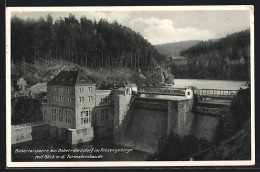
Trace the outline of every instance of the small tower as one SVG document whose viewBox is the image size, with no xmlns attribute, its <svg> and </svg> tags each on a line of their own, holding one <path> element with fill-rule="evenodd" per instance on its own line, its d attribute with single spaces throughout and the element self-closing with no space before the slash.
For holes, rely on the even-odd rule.
<svg viewBox="0 0 260 172">
<path fill-rule="evenodd" d="M 185 93 L 185 97 L 188 99 L 192 99 L 193 97 L 193 91 L 191 87 L 190 86 L 186 88 Z"/>
</svg>

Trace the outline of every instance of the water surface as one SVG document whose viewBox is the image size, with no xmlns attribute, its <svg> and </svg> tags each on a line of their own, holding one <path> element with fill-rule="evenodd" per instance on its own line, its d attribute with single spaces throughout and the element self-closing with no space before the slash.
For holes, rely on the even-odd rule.
<svg viewBox="0 0 260 172">
<path fill-rule="evenodd" d="M 211 80 L 193 79 L 174 79 L 174 83 L 173 87 L 177 88 L 181 88 L 189 86 L 194 86 L 198 89 L 223 89 L 236 90 L 241 88 L 245 88 L 246 81 L 238 81 L 220 80 Z"/>
</svg>

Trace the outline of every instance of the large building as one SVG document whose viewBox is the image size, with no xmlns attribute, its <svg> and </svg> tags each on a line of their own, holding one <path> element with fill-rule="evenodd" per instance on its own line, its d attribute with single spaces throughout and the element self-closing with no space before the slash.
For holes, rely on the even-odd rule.
<svg viewBox="0 0 260 172">
<path fill-rule="evenodd" d="M 77 70 L 72 71 L 62 71 L 47 84 L 47 103 L 43 111 L 43 118 L 44 122 L 50 123 L 50 137 L 55 138 L 62 140 L 65 139 L 71 144 L 75 144 L 92 140 L 94 137 L 94 132 L 93 128 L 95 128 L 95 137 L 101 137 L 112 134 L 113 130 L 113 105 L 111 99 L 111 90 L 96 90 L 95 83 L 91 80 L 88 77 L 83 71 Z"/>
</svg>

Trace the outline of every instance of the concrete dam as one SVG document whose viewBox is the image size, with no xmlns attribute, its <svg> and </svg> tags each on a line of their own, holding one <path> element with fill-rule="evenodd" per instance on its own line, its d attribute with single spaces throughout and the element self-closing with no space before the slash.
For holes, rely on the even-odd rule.
<svg viewBox="0 0 260 172">
<path fill-rule="evenodd" d="M 140 101 L 140 99 L 135 101 L 132 108 L 131 115 L 132 115 L 129 122 L 126 127 L 126 131 L 125 129 L 123 134 L 125 143 L 129 145 L 127 146 L 135 146 L 139 149 L 143 149 L 149 151 L 155 150 L 157 147 L 157 142 L 158 138 L 167 136 L 167 109 L 163 108 L 165 102 L 162 102 L 158 101 L 155 103 L 152 99 L 152 102 L 143 102 L 147 104 L 141 106 Z M 145 105 L 149 105 L 151 107 L 145 107 Z M 162 106 L 160 107 L 155 107 L 157 106 Z"/>
<path fill-rule="evenodd" d="M 158 138 L 165 137 L 171 132 L 175 133 L 182 136 L 189 134 L 191 131 L 192 123 L 194 116 L 192 112 L 193 102 L 193 97 L 191 91 L 189 96 L 182 96 L 160 95 L 147 95 L 143 94 L 130 96 L 130 95 L 123 96 L 119 96 L 119 101 L 115 102 L 115 105 L 119 111 L 115 112 L 115 120 L 114 137 L 117 143 L 121 145 L 134 148 L 139 150 L 143 150 L 147 152 L 155 152 L 157 149 Z M 127 111 L 120 111 L 124 106 Z"/>
<path fill-rule="evenodd" d="M 204 138 L 210 141 L 213 140 L 217 125 L 218 125 L 220 117 L 228 113 L 228 104 L 222 105 L 218 104 L 214 101 L 210 103 L 202 103 L 194 102 L 194 91 L 190 89 L 186 89 L 181 96 L 178 91 L 178 96 L 163 94 L 147 94 L 127 95 L 120 95 L 115 102 L 114 131 L 114 137 L 117 144 L 148 152 L 154 152 L 157 150 L 158 138 L 165 137 L 171 132 L 175 133 L 181 136 L 193 134 L 198 138 Z"/>
</svg>

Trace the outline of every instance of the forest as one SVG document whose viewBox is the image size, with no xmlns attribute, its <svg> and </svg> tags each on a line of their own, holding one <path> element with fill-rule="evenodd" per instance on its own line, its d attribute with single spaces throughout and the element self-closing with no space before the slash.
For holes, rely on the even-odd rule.
<svg viewBox="0 0 260 172">
<path fill-rule="evenodd" d="M 176 78 L 183 78 L 206 79 L 210 79 L 233 80 L 241 80 L 250 81 L 250 30 L 246 28 L 246 30 L 230 34 L 223 38 L 215 40 L 203 41 L 187 49 L 180 52 L 180 56 L 185 58 L 185 61 L 183 63 L 173 62 L 171 68 L 172 73 L 174 73 Z"/>
<path fill-rule="evenodd" d="M 119 67 L 127 68 L 138 71 L 139 69 L 142 71 L 150 72 L 154 70 L 159 66 L 165 64 L 165 57 L 157 52 L 151 44 L 138 33 L 125 26 L 123 26 L 116 21 L 111 23 L 104 19 L 96 20 L 93 21 L 84 16 L 82 16 L 79 21 L 72 13 L 68 17 L 57 19 L 55 22 L 50 14 L 45 17 L 47 18 L 31 19 L 29 18 L 25 20 L 15 16 L 12 17 L 11 22 L 11 56 L 12 64 L 19 64 L 20 62 L 35 63 L 39 58 L 56 60 L 64 60 L 90 68 L 115 68 Z"/>
<path fill-rule="evenodd" d="M 140 72 L 146 77 L 153 73 L 161 79 L 164 71 L 168 76 L 172 75 L 176 78 L 207 79 L 234 80 L 244 80 L 249 81 L 250 77 L 250 29 L 228 35 L 224 38 L 199 42 L 199 43 L 188 48 L 180 51 L 179 55 L 183 60 L 179 62 L 160 53 L 139 33 L 134 31 L 128 27 L 121 25 L 117 21 L 109 22 L 103 18 L 98 21 L 89 19 L 84 15 L 78 20 L 72 13 L 68 17 L 60 18 L 55 21 L 49 13 L 45 18 L 33 19 L 22 19 L 14 15 L 11 20 L 11 58 L 12 64 L 17 65 L 24 63 L 35 64 L 43 59 L 47 62 L 52 61 L 66 61 L 93 70 L 102 68 L 107 69 L 130 69 L 130 71 Z"/>
</svg>

